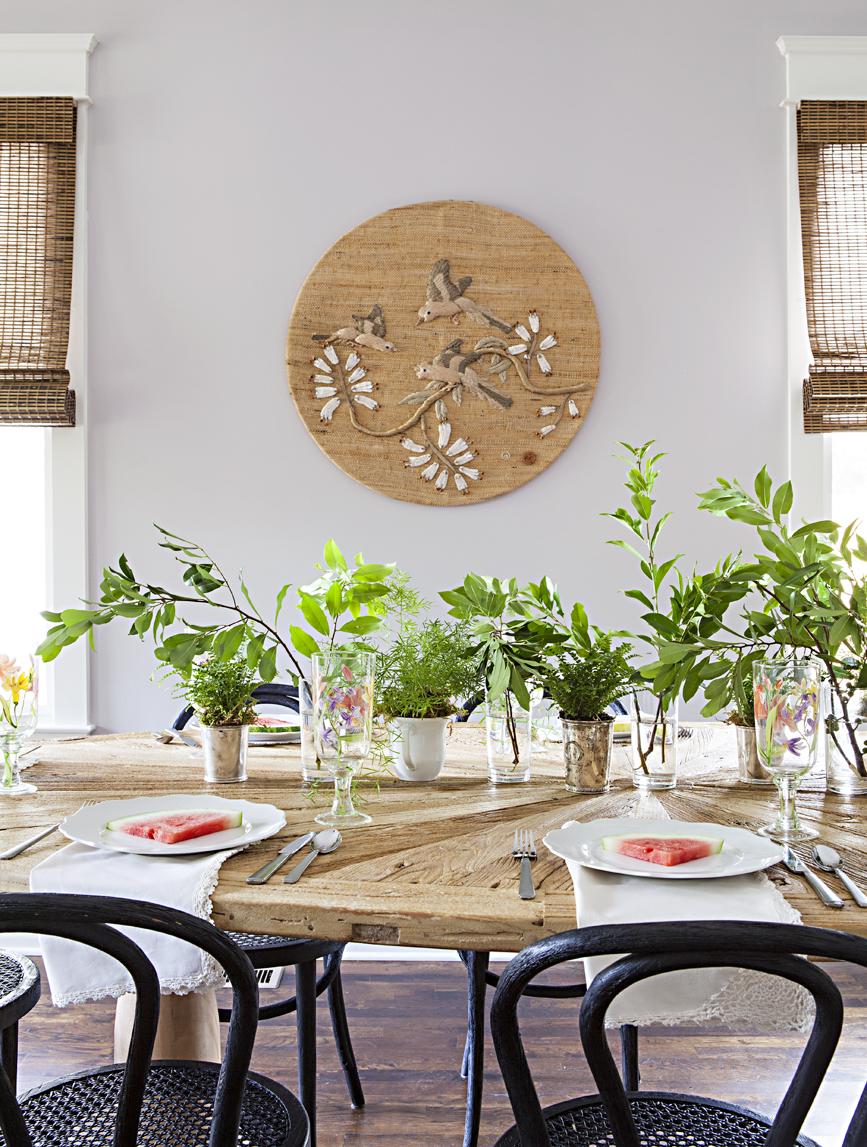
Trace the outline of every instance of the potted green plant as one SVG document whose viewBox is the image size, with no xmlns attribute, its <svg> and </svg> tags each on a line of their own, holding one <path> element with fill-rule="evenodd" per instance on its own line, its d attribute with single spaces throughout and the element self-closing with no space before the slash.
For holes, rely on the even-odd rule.
<svg viewBox="0 0 867 1147">
<path fill-rule="evenodd" d="M 193 665 L 189 678 L 181 689 L 182 694 L 195 711 L 202 728 L 205 780 L 211 783 L 236 783 L 247 780 L 246 763 L 249 726 L 255 716 L 253 693 L 256 679 L 242 656 L 223 660 L 207 655 Z"/>
<path fill-rule="evenodd" d="M 532 726 L 532 691 L 542 680 L 546 671 L 546 658 L 567 640 L 556 619 L 562 612 L 556 586 L 547 578 L 521 586 L 514 578 L 506 580 L 469 573 L 461 585 L 439 594 L 450 606 L 450 615 L 468 623 L 474 639 L 485 690 L 486 737 L 489 774 L 494 783 L 525 782 L 530 777 Z"/>
<path fill-rule="evenodd" d="M 470 699 L 480 688 L 479 658 L 465 624 L 428 621 L 419 624 L 410 621 L 404 625 L 389 649 L 378 658 L 378 709 L 389 724 L 394 755 L 393 769 L 403 780 L 428 781 L 438 777 L 445 760 L 447 724 L 463 703 Z"/>
<path fill-rule="evenodd" d="M 608 791 L 609 783 L 614 720 L 605 710 L 628 691 L 635 675 L 630 663 L 631 647 L 626 644 L 614 645 L 615 635 L 590 626 L 583 606 L 577 604 L 572 608 L 570 639 L 549 667 L 544 679 L 545 693 L 559 708 L 563 731 L 563 746 L 567 790 L 578 793 L 596 793 Z"/>
</svg>

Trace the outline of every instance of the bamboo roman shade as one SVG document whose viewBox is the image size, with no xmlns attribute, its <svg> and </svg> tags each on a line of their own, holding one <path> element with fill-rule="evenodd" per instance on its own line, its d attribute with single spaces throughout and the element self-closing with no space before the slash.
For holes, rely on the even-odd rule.
<svg viewBox="0 0 867 1147">
<path fill-rule="evenodd" d="M 808 332 L 814 361 L 804 385 L 804 428 L 809 433 L 844 430 L 867 430 L 867 101 L 802 101 L 798 113 L 798 160 L 802 239 Z"/>
<path fill-rule="evenodd" d="M 0 424 L 67 426 L 75 425 L 75 395 L 70 389 L 66 364 L 71 304 L 75 186 L 75 105 L 71 98 L 0 98 Z"/>
</svg>

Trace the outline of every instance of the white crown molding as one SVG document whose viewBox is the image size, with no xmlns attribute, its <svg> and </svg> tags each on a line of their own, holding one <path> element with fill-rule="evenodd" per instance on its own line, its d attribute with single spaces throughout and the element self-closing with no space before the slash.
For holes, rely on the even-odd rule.
<svg viewBox="0 0 867 1147">
<path fill-rule="evenodd" d="M 0 97 L 68 96 L 82 103 L 89 103 L 89 57 L 97 43 L 96 37 L 91 33 L 48 34 L 25 33 L 21 34 L 0 34 Z"/>
<path fill-rule="evenodd" d="M 797 104 L 806 99 L 835 100 L 867 100 L 867 36 L 781 36 L 777 41 L 777 47 L 786 62 L 786 98 L 784 104 Z"/>
</svg>

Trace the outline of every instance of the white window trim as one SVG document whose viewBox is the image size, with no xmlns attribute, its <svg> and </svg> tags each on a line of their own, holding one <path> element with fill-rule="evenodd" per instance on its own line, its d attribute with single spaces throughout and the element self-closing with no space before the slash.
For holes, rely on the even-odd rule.
<svg viewBox="0 0 867 1147">
<path fill-rule="evenodd" d="M 87 190 L 86 169 L 89 92 L 89 58 L 97 42 L 93 34 L 0 34 L 0 97 L 29 96 L 73 97 L 77 105 L 77 144 L 74 264 L 68 364 L 77 402 L 77 427 L 50 430 L 46 477 L 48 534 L 47 540 L 49 608 L 65 608 L 88 596 L 87 538 L 86 393 Z M 41 716 L 39 732 L 51 734 L 85 733 L 92 731 L 89 709 L 89 659 L 85 642 L 71 647 L 42 671 L 51 674 L 52 711 Z"/>
<path fill-rule="evenodd" d="M 796 111 L 801 100 L 867 100 L 867 36 L 781 36 L 776 44 L 786 63 L 786 94 L 783 104 L 786 116 L 787 262 L 788 364 L 787 370 L 789 405 L 788 434 L 788 472 L 798 497 L 797 516 L 810 520 L 829 517 L 831 502 L 831 453 L 829 436 L 824 434 L 806 435 L 803 429 L 803 383 L 811 357 L 807 335 L 797 167 Z"/>
</svg>

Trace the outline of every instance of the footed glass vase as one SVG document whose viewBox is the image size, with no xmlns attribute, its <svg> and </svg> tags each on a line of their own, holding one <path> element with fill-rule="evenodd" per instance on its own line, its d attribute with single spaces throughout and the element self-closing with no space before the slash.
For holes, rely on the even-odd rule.
<svg viewBox="0 0 867 1147">
<path fill-rule="evenodd" d="M 338 648 L 326 654 L 315 654 L 312 659 L 313 726 L 316 754 L 323 767 L 334 780 L 334 797 L 331 809 L 315 817 L 317 823 L 340 829 L 368 824 L 372 818 L 354 807 L 352 791 L 354 777 L 370 756 L 372 735 L 375 654 L 343 651 Z"/>
<path fill-rule="evenodd" d="M 25 795 L 36 791 L 36 786 L 21 780 L 20 755 L 23 744 L 34 732 L 37 722 L 38 682 L 36 666 L 31 656 L 18 658 L 0 652 L 0 797 Z"/>
<path fill-rule="evenodd" d="M 760 833 L 785 843 L 795 843 L 815 838 L 819 833 L 800 824 L 796 801 L 797 792 L 804 777 L 815 764 L 818 743 L 820 708 L 820 676 L 817 662 L 785 659 L 756 663 L 753 668 L 754 703 L 757 753 L 761 763 L 770 775 L 779 792 L 779 807 L 775 822 L 759 829 Z"/>
</svg>

